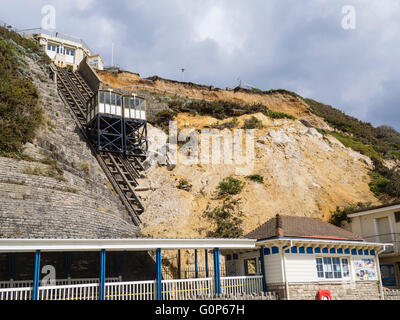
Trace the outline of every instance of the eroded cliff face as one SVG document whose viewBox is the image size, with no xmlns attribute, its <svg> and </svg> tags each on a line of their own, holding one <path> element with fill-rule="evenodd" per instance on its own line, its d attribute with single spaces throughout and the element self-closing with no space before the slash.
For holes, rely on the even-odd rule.
<svg viewBox="0 0 400 320">
<path fill-rule="evenodd" d="M 264 94 L 251 92 L 244 90 L 217 89 L 207 86 L 162 79 L 158 77 L 143 79 L 137 74 L 127 72 L 109 73 L 101 70 L 99 77 L 106 83 L 115 87 L 128 87 L 143 92 L 155 92 L 159 95 L 171 96 L 176 95 L 192 99 L 225 100 L 248 104 L 260 103 L 275 111 L 284 112 L 295 116 L 298 120 L 274 120 L 260 113 L 254 115 L 263 123 L 263 128 L 254 131 L 254 165 L 251 171 L 241 175 L 237 170 L 240 166 L 236 164 L 206 164 L 202 163 L 188 164 L 178 161 L 176 166 L 167 166 L 162 155 L 166 148 L 168 133 L 149 125 L 150 150 L 159 156 L 149 162 L 150 166 L 147 171 L 146 188 L 139 192 L 146 210 L 142 217 L 142 232 L 151 236 L 164 237 L 203 237 L 213 226 L 203 215 L 205 210 L 221 204 L 221 200 L 216 197 L 218 184 L 225 178 L 231 176 L 244 182 L 244 188 L 235 198 L 240 199 L 240 208 L 243 213 L 243 228 L 245 233 L 250 231 L 278 213 L 283 214 L 317 217 L 327 221 L 337 206 L 353 205 L 359 202 L 380 203 L 369 189 L 370 178 L 368 174 L 373 165 L 371 159 L 343 146 L 337 139 L 329 135 L 321 135 L 314 127 L 332 130 L 324 120 L 312 113 L 306 103 L 298 97 L 282 90 Z M 175 117 L 179 130 L 192 129 L 198 132 L 202 129 L 225 124 L 233 119 L 218 120 L 208 116 L 197 116 L 181 113 Z M 259 174 L 265 179 L 263 183 L 253 182 L 245 177 L 251 174 Z M 192 185 L 190 190 L 177 189 L 177 185 L 182 178 Z M 235 129 L 242 129 L 244 121 L 252 115 L 238 117 Z M 245 156 L 245 138 L 243 138 L 243 156 Z M 151 112 L 153 102 L 147 105 Z M 181 145 L 181 152 L 186 147 Z M 223 144 L 216 148 L 223 149 Z M 199 140 L 199 151 L 202 147 Z M 181 155 L 188 153 L 187 149 Z"/>
<path fill-rule="evenodd" d="M 40 102 L 45 110 L 46 126 L 41 129 L 33 143 L 26 144 L 23 153 L 31 157 L 30 161 L 24 161 L 0 157 L 0 237 L 28 238 L 112 238 L 135 237 L 139 230 L 134 226 L 116 194 L 112 190 L 111 186 L 80 133 L 72 117 L 71 112 L 58 97 L 56 85 L 49 77 L 44 68 L 28 57 L 23 57 L 29 65 L 32 78 L 40 93 Z"/>
<path fill-rule="evenodd" d="M 243 230 L 248 232 L 277 214 L 294 215 L 316 217 L 328 220 L 332 211 L 338 206 L 352 205 L 358 202 L 371 202 L 375 204 L 380 203 L 370 191 L 368 184 L 370 180 L 368 173 L 372 166 L 370 159 L 344 146 L 332 136 L 323 136 L 314 129 L 307 127 L 297 120 L 273 120 L 260 113 L 253 115 L 263 122 L 263 129 L 255 129 L 254 164 L 253 169 L 239 175 L 237 169 L 245 165 L 209 164 L 185 164 L 180 160 L 174 168 L 154 163 L 147 171 L 147 181 L 149 189 L 140 193 L 145 207 L 145 212 L 142 217 L 143 224 L 142 229 L 143 233 L 159 237 L 203 237 L 213 225 L 202 216 L 207 207 L 212 208 L 220 204 L 221 200 L 216 197 L 218 184 L 225 178 L 231 176 L 244 182 L 244 188 L 235 198 L 240 199 L 240 208 L 243 213 Z M 176 118 L 179 129 L 190 128 L 198 130 L 216 123 L 216 118 L 179 114 Z M 167 135 L 159 129 L 151 127 L 149 131 L 150 149 L 162 153 L 163 142 L 167 141 Z M 193 186 L 189 191 L 176 188 L 182 178 L 186 180 Z M 251 174 L 259 174 L 264 178 L 264 183 L 254 182 L 245 177 Z M 238 129 L 242 126 L 245 119 L 252 116 L 243 116 L 238 118 Z M 247 147 L 243 145 L 243 157 Z M 181 152 L 181 160 L 187 153 Z M 199 139 L 200 153 L 202 146 Z M 180 146 L 182 151 L 186 146 Z M 222 143 L 218 148 L 223 149 Z"/>
</svg>

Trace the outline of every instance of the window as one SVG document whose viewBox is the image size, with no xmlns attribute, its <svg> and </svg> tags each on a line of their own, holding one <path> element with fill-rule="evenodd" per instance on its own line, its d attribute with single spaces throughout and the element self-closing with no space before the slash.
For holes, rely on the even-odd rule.
<svg viewBox="0 0 400 320">
<path fill-rule="evenodd" d="M 246 277 L 248 275 L 255 275 L 257 272 L 257 262 L 256 258 L 251 258 L 253 259 L 248 259 L 244 260 L 245 273 Z"/>
<path fill-rule="evenodd" d="M 400 211 L 396 211 L 398 212 L 394 212 L 395 219 L 396 223 L 399 223 L 400 221 Z"/>
<path fill-rule="evenodd" d="M 324 257 L 322 258 L 316 258 L 317 277 L 324 279 L 338 279 L 345 278 L 350 276 L 349 269 L 348 260 L 347 258 L 331 257 Z"/>
<path fill-rule="evenodd" d="M 350 274 L 349 271 L 348 259 L 347 258 L 343 258 L 341 259 L 343 271 L 343 277 L 349 277 Z"/>
<path fill-rule="evenodd" d="M 335 257 L 333 258 L 332 259 L 333 268 L 334 274 L 334 278 L 342 278 L 341 266 L 340 262 L 340 258 Z"/>
<path fill-rule="evenodd" d="M 104 92 L 101 91 L 100 94 L 100 103 L 104 103 Z"/>
<path fill-rule="evenodd" d="M 121 106 L 121 96 L 119 95 L 117 95 L 117 106 Z"/>
<path fill-rule="evenodd" d="M 333 278 L 333 272 L 332 263 L 332 259 L 329 257 L 325 257 L 323 258 L 324 264 L 324 274 L 325 278 L 329 279 Z"/>
<path fill-rule="evenodd" d="M 317 268 L 317 274 L 318 278 L 324 278 L 323 265 L 322 258 L 316 258 Z"/>
<path fill-rule="evenodd" d="M 110 94 L 111 93 L 107 92 L 105 93 L 106 103 L 106 104 L 110 104 Z"/>
</svg>

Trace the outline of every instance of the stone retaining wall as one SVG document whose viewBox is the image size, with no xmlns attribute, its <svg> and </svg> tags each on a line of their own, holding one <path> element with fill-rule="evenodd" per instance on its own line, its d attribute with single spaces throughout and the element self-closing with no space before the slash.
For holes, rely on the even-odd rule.
<svg viewBox="0 0 400 320">
<path fill-rule="evenodd" d="M 331 295 L 331 300 L 381 300 L 381 296 L 379 288 L 379 281 L 359 281 L 357 282 L 334 282 L 328 283 L 324 282 L 302 283 L 289 283 L 289 296 L 290 300 L 317 300 L 318 296 L 318 290 L 329 290 Z M 277 292 L 282 297 L 286 299 L 285 283 L 267 286 L 268 290 Z"/>
<path fill-rule="evenodd" d="M 400 300 L 400 289 L 392 289 L 384 288 L 384 299 L 387 300 Z"/>
</svg>

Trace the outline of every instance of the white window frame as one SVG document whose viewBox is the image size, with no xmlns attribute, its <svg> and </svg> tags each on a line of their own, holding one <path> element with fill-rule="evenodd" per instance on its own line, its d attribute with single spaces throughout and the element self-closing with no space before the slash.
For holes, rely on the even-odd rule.
<svg viewBox="0 0 400 320">
<path fill-rule="evenodd" d="M 350 256 L 330 255 L 317 255 L 319 256 L 315 256 L 315 264 L 316 268 L 315 270 L 316 274 L 316 278 L 321 281 L 333 281 L 350 280 L 351 278 L 351 272 L 350 268 L 351 258 Z M 340 265 L 340 271 L 341 277 L 336 277 L 335 279 L 335 270 L 334 266 L 333 261 L 334 258 L 339 259 Z M 323 277 L 319 277 L 318 274 L 317 263 L 317 259 L 321 259 L 322 261 L 323 271 Z M 343 259 L 347 259 L 347 276 L 344 276 Z M 330 264 L 331 270 L 327 271 L 329 265 L 326 265 L 325 262 L 324 258 L 330 258 L 331 263 Z M 330 272 L 332 273 L 332 278 L 327 278 L 326 276 L 326 272 Z"/>
</svg>

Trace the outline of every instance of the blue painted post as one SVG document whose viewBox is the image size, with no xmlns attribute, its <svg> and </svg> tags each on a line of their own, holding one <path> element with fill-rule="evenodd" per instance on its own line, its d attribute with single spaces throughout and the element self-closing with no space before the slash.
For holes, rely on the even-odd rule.
<svg viewBox="0 0 400 320">
<path fill-rule="evenodd" d="M 161 249 L 158 248 L 156 251 L 156 284 L 157 282 L 156 289 L 156 300 L 162 300 L 162 266 Z"/>
<path fill-rule="evenodd" d="M 198 276 L 198 260 L 197 249 L 195 249 L 195 277 L 197 280 Z"/>
<path fill-rule="evenodd" d="M 215 294 L 221 294 L 220 272 L 219 254 L 219 250 L 218 248 L 214 248 L 213 252 L 214 256 L 214 280 L 215 290 Z"/>
<path fill-rule="evenodd" d="M 178 279 L 181 279 L 181 252 L 182 251 L 178 250 Z"/>
<path fill-rule="evenodd" d="M 208 260 L 208 252 L 206 248 L 205 250 L 205 264 L 206 276 L 208 279 L 209 275 Z"/>
<path fill-rule="evenodd" d="M 265 269 L 264 252 L 264 247 L 261 247 L 260 250 L 260 258 L 261 266 L 262 278 L 263 292 L 265 292 L 267 291 L 266 284 L 266 274 Z"/>
<path fill-rule="evenodd" d="M 117 265 L 117 276 L 120 277 L 121 275 L 123 265 L 126 257 L 127 251 L 123 251 L 122 256 L 118 262 Z"/>
<path fill-rule="evenodd" d="M 100 270 L 99 289 L 99 300 L 105 300 L 105 283 L 106 255 L 106 250 L 104 249 L 102 249 L 100 253 Z"/>
<path fill-rule="evenodd" d="M 10 281 L 14 280 L 15 271 L 16 257 L 17 253 L 10 253 L 9 256 L 9 277 Z"/>
<path fill-rule="evenodd" d="M 34 271 L 33 288 L 33 293 L 32 300 L 38 300 L 38 292 L 40 276 L 40 264 L 41 254 L 40 250 L 37 250 L 35 254 L 35 267 Z"/>
</svg>

